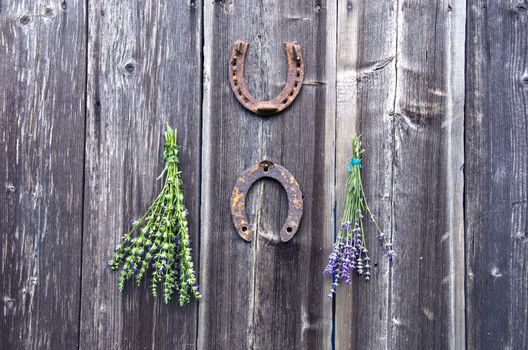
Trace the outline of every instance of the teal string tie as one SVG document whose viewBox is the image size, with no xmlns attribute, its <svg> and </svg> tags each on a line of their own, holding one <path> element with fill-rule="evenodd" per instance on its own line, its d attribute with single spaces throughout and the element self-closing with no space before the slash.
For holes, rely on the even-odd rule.
<svg viewBox="0 0 528 350">
<path fill-rule="evenodd" d="M 362 168 L 361 160 L 358 158 L 352 158 L 349 163 L 348 166 L 348 172 L 351 172 L 353 167 L 354 166 L 356 165 Z"/>
</svg>

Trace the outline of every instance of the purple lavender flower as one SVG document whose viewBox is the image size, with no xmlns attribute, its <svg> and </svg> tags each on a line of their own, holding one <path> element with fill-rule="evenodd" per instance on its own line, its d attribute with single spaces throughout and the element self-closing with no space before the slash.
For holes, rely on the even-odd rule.
<svg viewBox="0 0 528 350">
<path fill-rule="evenodd" d="M 188 215 L 188 209 L 186 208 L 184 208 L 183 214 L 186 218 Z"/>
<path fill-rule="evenodd" d="M 323 274 L 333 274 L 336 272 L 338 260 L 340 259 L 339 242 L 335 242 L 334 247 L 332 252 L 329 256 L 328 262 L 323 272 Z"/>
<path fill-rule="evenodd" d="M 367 247 L 368 236 L 363 227 L 364 213 L 367 213 L 374 225 L 379 235 L 377 238 L 384 247 L 385 254 L 392 260 L 397 254 L 392 250 L 392 245 L 387 243 L 385 235 L 379 227 L 369 207 L 363 191 L 361 176 L 361 169 L 357 168 L 358 171 L 349 172 L 346 184 L 346 188 L 344 204 L 344 212 L 340 227 L 337 233 L 337 239 L 329 256 L 328 261 L 323 273 L 333 275 L 332 285 L 328 296 L 332 297 L 336 292 L 338 285 L 343 283 L 350 284 L 354 273 L 361 276 L 367 281 L 371 278 L 371 268 L 369 254 Z M 361 162 L 361 158 L 364 151 L 359 137 L 354 136 L 352 140 L 353 159 L 357 159 L 357 162 Z"/>
<path fill-rule="evenodd" d="M 367 272 L 366 271 L 364 279 L 367 281 L 371 280 L 370 279 L 370 274 L 371 273 Z"/>
<path fill-rule="evenodd" d="M 336 261 L 335 254 L 331 253 L 329 257 L 328 263 L 323 271 L 323 274 L 333 274 L 335 269 Z"/>
<path fill-rule="evenodd" d="M 330 295 L 334 294 L 340 282 L 348 284 L 352 284 L 352 272 L 355 272 L 359 275 L 363 275 L 367 277 L 367 281 L 370 274 L 366 275 L 365 274 L 369 269 L 368 260 L 367 251 L 362 244 L 360 236 L 356 239 L 352 238 L 345 239 L 344 242 L 340 237 L 334 245 L 332 252 L 329 257 L 328 263 L 323 272 L 325 274 L 334 274 L 334 280 L 330 294 Z"/>
</svg>

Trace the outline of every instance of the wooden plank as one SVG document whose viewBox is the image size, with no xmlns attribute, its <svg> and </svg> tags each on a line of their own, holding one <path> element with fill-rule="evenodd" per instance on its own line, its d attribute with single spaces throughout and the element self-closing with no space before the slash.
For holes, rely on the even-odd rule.
<svg viewBox="0 0 528 350">
<path fill-rule="evenodd" d="M 363 162 L 363 179 L 366 194 L 379 225 L 390 236 L 391 231 L 392 169 L 393 143 L 392 136 L 393 125 L 391 115 L 394 103 L 396 40 L 396 20 L 395 1 L 339 1 L 338 16 L 337 92 L 336 151 L 336 180 L 337 220 L 342 217 L 348 165 L 352 152 L 351 136 L 355 133 L 361 134 L 366 151 Z M 352 286 L 340 286 L 337 291 L 335 314 L 336 349 L 386 349 L 391 347 L 388 342 L 389 294 L 390 286 L 389 263 L 377 238 L 378 234 L 370 221 L 366 219 L 367 244 L 371 260 L 372 276 L 369 282 L 354 278 Z"/>
<path fill-rule="evenodd" d="M 467 292 L 468 349 L 528 349 L 528 267 L 527 212 L 528 208 L 527 175 L 528 154 L 527 123 L 528 78 L 526 65 L 528 50 L 527 4 L 521 2 L 501 1 L 482 1 L 470 0 L 468 4 L 468 24 L 466 106 L 466 202 Z"/>
<path fill-rule="evenodd" d="M 430 3 L 415 1 L 402 1 L 398 3 L 398 19 L 395 96 L 393 120 L 393 152 L 392 235 L 398 257 L 391 270 L 389 341 L 390 347 L 430 349 L 463 348 L 465 344 L 464 307 L 463 210 L 463 155 L 464 75 L 465 0 Z"/>
<path fill-rule="evenodd" d="M 337 175 L 338 190 L 344 187 L 347 160 L 350 155 L 350 135 L 354 126 L 362 135 L 367 150 L 364 170 L 366 193 L 385 233 L 393 239 L 398 256 L 390 267 L 373 234 L 368 243 L 372 253 L 374 270 L 372 279 L 368 284 L 361 281 L 338 296 L 336 303 L 336 348 L 440 348 L 462 348 L 464 344 L 464 291 L 463 224 L 462 202 L 463 198 L 463 105 L 464 88 L 463 69 L 465 6 L 463 1 L 433 4 L 414 1 L 386 1 L 373 4 L 362 2 L 341 4 L 339 10 L 338 54 Z"/>
<path fill-rule="evenodd" d="M 327 349 L 331 347 L 332 312 L 331 303 L 326 297 L 328 281 L 321 274 L 331 245 L 333 193 L 334 180 L 333 169 L 334 155 L 335 13 L 334 2 L 267 1 L 258 5 L 244 1 L 205 2 L 204 24 L 205 52 L 203 137 L 202 226 L 201 273 L 204 298 L 200 305 L 198 348 L 203 349 Z M 255 237 L 251 243 L 242 240 L 234 228 L 229 209 L 229 197 L 239 175 L 244 169 L 264 159 L 271 160 L 286 167 L 297 179 L 305 196 L 304 214 L 300 229 L 289 243 L 278 243 L 278 231 L 286 215 L 286 196 L 275 182 L 264 181 L 254 186 L 248 200 L 248 214 L 256 229 Z M 285 79 L 287 67 L 282 45 L 286 41 L 297 41 L 301 44 L 305 68 L 305 84 L 295 102 L 281 115 L 264 118 L 251 114 L 240 105 L 230 89 L 227 71 L 232 45 L 237 38 L 250 43 L 246 73 L 250 91 L 261 100 L 271 98 L 280 91 Z"/>
<path fill-rule="evenodd" d="M 0 320 L 0 344 L 3 349 L 72 349 L 78 346 L 80 263 L 82 224 L 82 202 L 83 178 L 85 94 L 86 20 L 84 2 L 75 0 L 64 2 L 22 1 L 0 2 L 0 119 L 0 259 L 0 294 L 2 309 Z"/>
<path fill-rule="evenodd" d="M 199 226 L 200 132 L 201 76 L 201 2 L 195 1 L 165 4 L 155 1 L 129 1 L 111 2 L 94 0 L 89 5 L 88 100 L 86 166 L 81 327 L 80 347 L 85 349 L 102 348 L 117 348 L 194 349 L 196 345 L 197 303 L 181 308 L 175 300 L 169 305 L 161 304 L 161 298 L 154 299 L 149 293 L 146 283 L 138 288 L 130 282 L 123 296 L 117 289 L 118 274 L 110 271 L 105 266 L 122 234 L 130 228 L 131 221 L 143 213 L 162 186 L 156 179 L 162 168 L 162 136 L 166 122 L 179 129 L 178 142 L 181 147 L 181 157 L 186 205 L 190 213 L 190 234 L 193 239 L 198 236 Z M 193 247 L 198 248 L 197 238 Z"/>
</svg>

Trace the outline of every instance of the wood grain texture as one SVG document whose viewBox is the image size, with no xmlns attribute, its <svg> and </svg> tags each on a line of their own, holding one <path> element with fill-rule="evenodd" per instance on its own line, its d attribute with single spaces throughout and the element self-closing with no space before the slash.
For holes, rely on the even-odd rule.
<svg viewBox="0 0 528 350">
<path fill-rule="evenodd" d="M 528 178 L 528 67 L 528 5 L 520 0 L 384 0 L 296 1 L 188 0 L 165 4 L 153 0 L 0 1 L 0 302 L 0 349 L 528 349 L 528 250 L 527 246 Z M 165 306 L 143 286 L 128 285 L 124 295 L 117 291 L 117 275 L 105 266 L 121 236 L 150 203 L 162 184 L 155 180 L 162 168 L 162 135 L 167 121 L 179 129 L 185 196 L 194 248 L 204 299 L 181 309 L 176 302 Z M 352 133 L 360 133 L 367 151 L 363 163 L 366 194 L 383 231 L 393 239 L 398 258 L 390 265 L 377 241 L 372 225 L 367 222 L 373 279 L 340 288 L 334 302 L 326 298 L 331 279 L 321 274 L 331 248 L 335 214 L 339 225 Z M 264 159 L 283 165 L 297 178 L 306 200 L 300 229 L 289 243 L 280 243 L 278 233 L 287 215 L 287 197 L 278 183 L 262 180 L 251 189 L 246 206 L 256 234 L 252 243 L 241 240 L 232 224 L 228 199 L 241 171 Z M 239 39 L 250 42 L 245 75 L 252 95 L 259 99 L 272 99 L 281 89 L 288 72 L 282 42 L 297 41 L 302 46 L 306 77 L 300 94 L 288 109 L 276 116 L 261 118 L 242 108 L 229 87 L 228 65 L 232 44 Z"/>
<path fill-rule="evenodd" d="M 358 280 L 355 286 L 338 295 L 336 302 L 336 348 L 411 349 L 432 349 L 463 348 L 465 338 L 464 323 L 463 194 L 463 166 L 464 40 L 465 6 L 464 1 L 429 3 L 415 1 L 348 2 L 339 6 L 337 123 L 336 158 L 337 189 L 344 188 L 347 161 L 350 157 L 351 133 L 355 129 L 362 134 L 366 149 L 364 177 L 367 196 L 384 232 L 392 238 L 399 256 L 390 266 L 375 238 L 373 225 L 366 226 L 371 233 L 368 243 L 374 269 L 372 280 L 368 283 Z M 338 203 L 342 202 L 342 194 L 338 192 Z"/>
<path fill-rule="evenodd" d="M 329 349 L 331 345 L 332 314 L 330 301 L 325 297 L 327 282 L 321 274 L 331 244 L 333 199 L 335 48 L 335 2 L 267 1 L 256 4 L 243 1 L 205 2 L 204 24 L 204 122 L 203 135 L 202 228 L 201 271 L 204 298 L 200 306 L 198 348 L 206 349 Z M 249 219 L 255 226 L 255 237 L 250 244 L 241 239 L 234 228 L 229 211 L 229 197 L 240 173 L 253 164 L 264 159 L 283 165 L 296 177 L 305 196 L 304 213 L 299 231 L 290 242 L 280 244 L 278 233 L 287 212 L 286 195 L 277 183 L 265 180 L 255 185 L 250 192 L 247 205 Z M 229 87 L 228 64 L 232 44 L 238 39 L 250 42 L 245 76 L 254 98 L 269 99 L 279 92 L 285 80 L 287 67 L 282 45 L 285 41 L 297 41 L 301 45 L 305 66 L 305 81 L 301 93 L 287 110 L 273 117 L 263 118 L 250 113 L 239 104 Z"/>
<path fill-rule="evenodd" d="M 77 347 L 79 320 L 80 249 L 81 245 L 84 135 L 86 16 L 84 2 L 73 0 L 62 6 L 59 1 L 0 1 L 0 275 L 0 299 L 2 311 L 0 317 L 0 348 L 5 349 L 72 349 Z"/>
<path fill-rule="evenodd" d="M 347 166 L 352 154 L 352 135 L 356 133 L 361 135 L 366 151 L 363 161 L 363 178 L 365 191 L 373 212 L 381 228 L 389 237 L 391 232 L 392 168 L 393 143 L 392 136 L 392 114 L 394 101 L 396 41 L 396 4 L 394 0 L 373 2 L 369 1 L 339 1 L 338 16 L 337 86 L 336 157 L 336 179 L 337 225 L 341 223 L 347 176 Z M 335 318 L 336 349 L 385 349 L 390 348 L 388 341 L 389 294 L 390 286 L 389 263 L 377 238 L 378 234 L 370 220 L 366 220 L 367 244 L 371 260 L 372 274 L 370 282 L 354 277 L 352 286 L 339 286 L 336 299 Z"/>
<path fill-rule="evenodd" d="M 390 310 L 388 335 L 390 347 L 401 349 L 451 349 L 464 347 L 463 248 L 463 178 L 464 56 L 465 1 L 439 1 L 435 3 L 414 1 L 398 1 L 395 94 L 393 120 L 392 236 L 395 248 L 399 255 L 391 270 Z"/>
<path fill-rule="evenodd" d="M 190 213 L 189 228 L 194 247 L 198 249 L 199 214 L 200 158 L 201 62 L 201 3 L 197 1 L 164 4 L 154 1 L 127 1 L 111 2 L 93 0 L 89 5 L 88 96 L 83 262 L 81 326 L 80 349 L 131 349 L 196 349 L 197 302 L 180 309 L 176 300 L 168 305 L 161 305 L 161 298 L 152 298 L 145 283 L 140 288 L 129 282 L 123 295 L 117 289 L 118 273 L 110 271 L 105 265 L 124 232 L 130 229 L 131 222 L 145 211 L 161 187 L 161 182 L 155 180 L 162 169 L 163 134 L 166 121 L 178 129 L 186 205 Z"/>
<path fill-rule="evenodd" d="M 472 349 L 528 349 L 528 246 L 527 242 L 528 178 L 528 108 L 528 69 L 527 65 L 528 49 L 528 5 L 520 1 L 480 1 L 470 0 L 468 4 L 468 22 L 466 105 L 466 233 L 467 265 L 466 277 L 467 289 L 467 348 Z"/>
</svg>

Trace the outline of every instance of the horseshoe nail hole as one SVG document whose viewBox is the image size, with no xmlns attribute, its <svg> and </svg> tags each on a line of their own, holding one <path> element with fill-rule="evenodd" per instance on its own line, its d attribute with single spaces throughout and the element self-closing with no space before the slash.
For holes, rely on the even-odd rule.
<svg viewBox="0 0 528 350">
<path fill-rule="evenodd" d="M 263 165 L 263 170 L 264 172 L 268 172 L 269 171 L 269 167 L 268 164 L 264 164 L 266 165 Z"/>
<path fill-rule="evenodd" d="M 288 98 L 287 98 L 283 100 L 282 103 L 285 104 L 288 102 Z"/>
<path fill-rule="evenodd" d="M 233 60 L 232 62 L 232 66 L 236 66 L 236 62 L 237 64 L 236 60 Z"/>
<path fill-rule="evenodd" d="M 135 72 L 135 65 L 132 63 L 127 63 L 124 68 L 127 73 L 131 74 Z"/>
<path fill-rule="evenodd" d="M 249 229 L 245 226 L 244 226 L 241 228 L 242 232 L 245 232 Z"/>
<path fill-rule="evenodd" d="M 296 81 L 294 85 L 294 87 L 298 87 L 298 82 Z"/>
<path fill-rule="evenodd" d="M 31 21 L 31 17 L 28 15 L 22 15 L 24 16 L 20 17 L 20 20 L 19 20 L 22 25 L 28 25 Z"/>
<path fill-rule="evenodd" d="M 294 94 L 294 90 L 292 90 L 289 95 L 289 96 L 293 96 Z"/>
<path fill-rule="evenodd" d="M 292 227 L 287 227 L 286 230 L 289 234 L 290 233 L 293 231 Z"/>
</svg>

